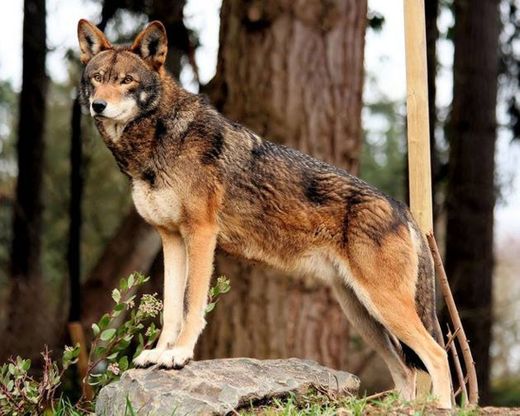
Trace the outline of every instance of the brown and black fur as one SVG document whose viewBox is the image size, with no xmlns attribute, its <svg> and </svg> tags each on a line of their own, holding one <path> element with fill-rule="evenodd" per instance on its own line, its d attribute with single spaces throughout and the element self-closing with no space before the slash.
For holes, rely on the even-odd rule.
<svg viewBox="0 0 520 416">
<path fill-rule="evenodd" d="M 181 367 L 192 357 L 195 344 L 204 326 L 204 312 L 216 244 L 229 253 L 291 271 L 315 274 L 333 287 L 344 311 L 357 329 L 386 360 L 399 391 L 408 399 L 415 395 L 415 364 L 426 368 L 432 377 L 434 393 L 443 407 L 450 407 L 450 380 L 445 352 L 432 337 L 436 332 L 433 267 L 427 244 L 405 206 L 345 171 L 289 148 L 271 143 L 244 127 L 225 118 L 201 98 L 182 89 L 165 71 L 166 37 L 161 23 L 153 22 L 140 34 L 132 46 L 112 46 L 96 27 L 81 20 L 78 29 L 83 61 L 86 65 L 81 82 L 82 101 L 95 117 L 97 127 L 121 169 L 131 179 L 133 200 L 144 219 L 156 227 L 162 238 L 165 258 L 165 323 L 157 348 L 145 352 L 135 360 L 137 365 L 159 364 L 168 367 Z M 90 108 L 98 99 L 107 104 L 109 114 L 129 114 L 116 120 Z"/>
</svg>

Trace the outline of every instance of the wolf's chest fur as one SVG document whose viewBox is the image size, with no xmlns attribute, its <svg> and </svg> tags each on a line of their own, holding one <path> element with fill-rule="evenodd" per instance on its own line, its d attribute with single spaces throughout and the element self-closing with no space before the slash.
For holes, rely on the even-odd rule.
<svg viewBox="0 0 520 416">
<path fill-rule="evenodd" d="M 182 206 L 181 199 L 178 192 L 173 188 L 169 187 L 153 188 L 148 182 L 135 178 L 132 182 L 132 197 L 136 208 L 139 214 L 149 223 L 156 226 L 167 228 L 177 228 L 181 220 Z"/>
</svg>

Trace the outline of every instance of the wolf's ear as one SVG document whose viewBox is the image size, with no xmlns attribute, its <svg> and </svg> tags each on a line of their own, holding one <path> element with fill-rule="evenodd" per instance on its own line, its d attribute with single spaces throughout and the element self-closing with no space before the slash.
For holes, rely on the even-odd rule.
<svg viewBox="0 0 520 416">
<path fill-rule="evenodd" d="M 92 57 L 101 51 L 112 48 L 112 46 L 101 30 L 100 30 L 94 25 L 85 19 L 81 19 L 78 23 L 78 39 L 81 52 L 80 59 L 83 64 L 87 64 Z"/>
<path fill-rule="evenodd" d="M 167 38 L 166 31 L 163 25 L 160 21 L 153 21 L 147 25 L 145 29 L 137 36 L 131 47 L 131 50 L 141 56 L 144 60 L 149 62 L 157 71 L 165 62 L 167 51 Z"/>
</svg>

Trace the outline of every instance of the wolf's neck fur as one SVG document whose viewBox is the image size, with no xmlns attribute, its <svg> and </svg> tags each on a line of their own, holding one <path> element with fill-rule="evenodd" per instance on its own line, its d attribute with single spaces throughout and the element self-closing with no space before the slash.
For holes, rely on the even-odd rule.
<svg viewBox="0 0 520 416">
<path fill-rule="evenodd" d="M 122 172 L 132 178 L 141 177 L 143 171 L 149 169 L 152 162 L 152 155 L 159 141 L 164 140 L 164 137 L 181 134 L 188 127 L 185 121 L 190 121 L 190 117 L 179 117 L 177 124 L 175 115 L 178 111 L 182 111 L 180 103 L 194 95 L 180 87 L 166 71 L 161 71 L 161 90 L 158 104 L 152 111 L 141 115 L 125 124 L 107 120 L 96 120 L 96 124 L 107 146 L 113 154 Z"/>
</svg>

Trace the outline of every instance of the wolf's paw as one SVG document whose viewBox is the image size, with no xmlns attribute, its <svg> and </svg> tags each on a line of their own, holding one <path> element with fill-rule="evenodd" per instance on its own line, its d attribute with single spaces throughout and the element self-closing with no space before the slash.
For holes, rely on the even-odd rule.
<svg viewBox="0 0 520 416">
<path fill-rule="evenodd" d="M 133 361 L 134 367 L 143 368 L 148 367 L 157 364 L 161 355 L 164 351 L 163 349 L 159 349 L 155 348 L 156 349 L 143 350 Z"/>
<path fill-rule="evenodd" d="M 161 367 L 171 369 L 169 368 L 179 369 L 183 368 L 193 357 L 193 350 L 185 347 L 175 347 L 163 351 L 158 361 L 158 365 Z"/>
</svg>

